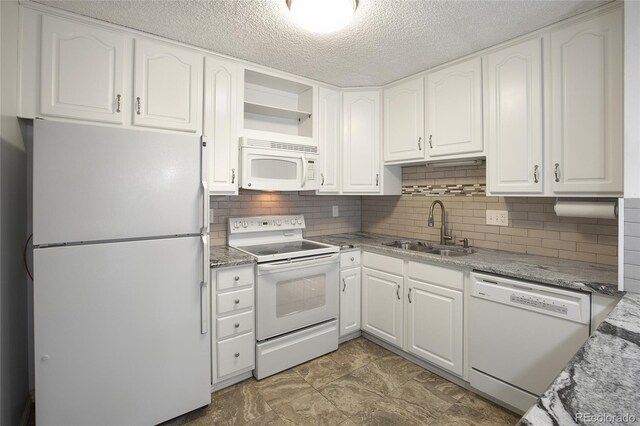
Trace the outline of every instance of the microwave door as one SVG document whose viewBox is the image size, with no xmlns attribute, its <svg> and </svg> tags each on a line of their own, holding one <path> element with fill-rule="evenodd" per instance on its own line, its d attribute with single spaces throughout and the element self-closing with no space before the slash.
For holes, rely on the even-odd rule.
<svg viewBox="0 0 640 426">
<path fill-rule="evenodd" d="M 242 174 L 241 187 L 246 189 L 280 191 L 297 191 L 305 189 L 303 183 L 306 178 L 306 171 L 307 163 L 304 153 L 248 148 L 242 148 Z"/>
</svg>

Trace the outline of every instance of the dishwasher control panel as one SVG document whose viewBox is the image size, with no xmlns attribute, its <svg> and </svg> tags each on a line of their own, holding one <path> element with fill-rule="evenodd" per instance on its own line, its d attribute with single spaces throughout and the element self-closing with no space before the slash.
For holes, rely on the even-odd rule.
<svg viewBox="0 0 640 426">
<path fill-rule="evenodd" d="M 586 293 L 522 281 L 509 278 L 481 273 L 472 272 L 472 297 L 510 306 L 585 324 L 590 324 L 591 302 L 590 295 Z"/>
<path fill-rule="evenodd" d="M 542 298 L 535 297 L 515 294 L 511 294 L 510 299 L 511 303 L 519 304 L 527 306 L 535 307 L 539 309 L 557 313 L 564 315 L 568 315 L 568 309 L 566 304 L 557 304 L 553 301 Z"/>
</svg>

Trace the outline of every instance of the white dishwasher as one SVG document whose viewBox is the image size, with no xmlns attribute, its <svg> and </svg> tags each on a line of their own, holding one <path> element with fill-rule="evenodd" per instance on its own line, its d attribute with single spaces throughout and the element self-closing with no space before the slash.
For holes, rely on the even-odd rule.
<svg viewBox="0 0 640 426">
<path fill-rule="evenodd" d="M 472 273 L 472 292 L 470 306 L 470 360 L 471 370 L 469 376 L 471 386 L 524 412 L 534 404 L 540 394 L 544 392 L 588 338 L 590 325 L 590 294 L 551 287 L 480 273 Z"/>
</svg>

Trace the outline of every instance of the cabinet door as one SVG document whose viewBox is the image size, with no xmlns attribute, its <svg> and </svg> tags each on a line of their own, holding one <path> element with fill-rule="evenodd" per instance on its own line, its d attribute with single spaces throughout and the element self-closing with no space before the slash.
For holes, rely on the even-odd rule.
<svg viewBox="0 0 640 426">
<path fill-rule="evenodd" d="M 409 279 L 407 297 L 407 350 L 417 356 L 456 374 L 462 375 L 463 309 L 462 292 L 445 288 L 427 283 Z"/>
<path fill-rule="evenodd" d="M 622 8 L 609 13 L 556 30 L 551 33 L 551 143 L 552 157 L 549 165 L 554 193 L 621 193 L 623 178 L 623 57 L 622 31 L 623 25 Z"/>
<path fill-rule="evenodd" d="M 424 87 L 423 78 L 418 78 L 384 90 L 384 103 L 383 107 L 384 115 L 384 121 L 383 125 L 384 133 L 383 143 L 384 149 L 384 163 L 411 160 L 421 160 L 425 158 L 424 123 Z"/>
<path fill-rule="evenodd" d="M 208 139 L 207 149 L 208 155 L 208 179 L 210 193 L 236 194 L 238 190 L 238 167 L 237 96 L 238 74 L 236 64 L 210 57 L 205 59 L 204 106 L 204 134 Z"/>
<path fill-rule="evenodd" d="M 202 84 L 203 56 L 187 49 L 167 45 L 163 43 L 147 40 L 135 39 L 134 104 L 133 125 L 141 126 L 195 132 L 199 131 L 202 112 Z"/>
<path fill-rule="evenodd" d="M 403 341 L 403 305 L 402 301 L 403 287 L 403 277 L 397 276 L 363 267 L 362 296 L 362 329 L 398 347 L 402 347 Z"/>
<path fill-rule="evenodd" d="M 123 124 L 125 119 L 124 109 L 127 93 L 123 90 L 125 37 L 118 33 L 75 22 L 43 15 L 42 32 L 41 75 L 41 113 L 45 115 L 84 120 Z"/>
<path fill-rule="evenodd" d="M 543 134 L 542 113 L 542 38 L 536 38 L 520 44 L 506 48 L 488 55 L 485 62 L 488 93 L 488 109 L 487 120 L 489 141 L 487 160 L 489 187 L 490 193 L 543 193 L 542 176 Z"/>
<path fill-rule="evenodd" d="M 361 287 L 361 269 L 358 267 L 344 270 L 341 271 L 340 313 L 340 317 L 339 321 L 340 327 L 340 336 L 355 332 L 360 330 Z"/>
<path fill-rule="evenodd" d="M 343 193 L 379 193 L 380 187 L 380 91 L 367 91 L 365 92 L 347 92 L 343 94 Z"/>
<path fill-rule="evenodd" d="M 483 152 L 482 117 L 482 95 L 481 58 L 474 58 L 465 62 L 451 66 L 427 75 L 427 129 L 426 133 L 429 157 L 437 159 L 441 157 L 453 155 L 479 153 Z"/>
<path fill-rule="evenodd" d="M 321 159 L 320 186 L 318 192 L 323 193 L 336 193 L 340 192 L 340 170 L 341 126 L 341 118 L 342 109 L 340 92 L 333 90 L 320 87 L 319 92 L 319 151 Z"/>
</svg>

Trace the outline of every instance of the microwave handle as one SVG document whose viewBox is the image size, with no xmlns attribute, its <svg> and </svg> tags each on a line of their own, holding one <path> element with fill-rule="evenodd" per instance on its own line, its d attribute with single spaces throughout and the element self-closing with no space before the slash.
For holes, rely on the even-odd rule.
<svg viewBox="0 0 640 426">
<path fill-rule="evenodd" d="M 307 172 L 307 162 L 306 157 L 303 153 L 302 156 L 302 179 L 301 188 L 305 188 L 306 184 Z"/>
</svg>

